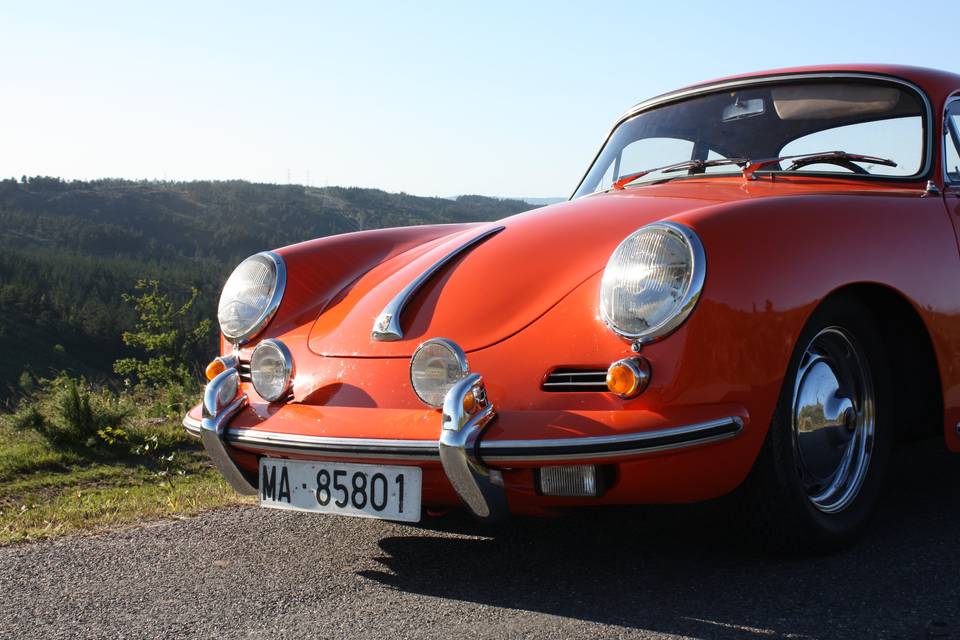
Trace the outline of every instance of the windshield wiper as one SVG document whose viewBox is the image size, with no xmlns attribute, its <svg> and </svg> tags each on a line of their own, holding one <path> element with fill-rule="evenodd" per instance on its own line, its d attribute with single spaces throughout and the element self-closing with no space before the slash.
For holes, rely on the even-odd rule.
<svg viewBox="0 0 960 640">
<path fill-rule="evenodd" d="M 736 165 L 741 167 L 744 179 L 757 180 L 756 172 L 765 167 L 787 160 L 795 160 L 785 171 L 793 171 L 806 165 L 824 162 L 832 162 L 861 174 L 870 174 L 864 169 L 853 162 L 863 162 L 892 167 L 899 166 L 893 160 L 866 155 L 849 153 L 844 151 L 830 151 L 784 156 L 755 160 L 743 158 L 724 158 L 712 160 L 689 160 L 628 174 L 615 181 L 611 188 L 615 190 L 622 190 L 629 184 L 651 173 L 673 173 L 693 169 L 703 170 L 710 167 L 726 165 Z"/>
<path fill-rule="evenodd" d="M 783 171 L 794 171 L 806 165 L 824 162 L 837 164 L 859 174 L 870 174 L 864 169 L 852 163 L 863 162 L 891 167 L 899 166 L 894 160 L 859 154 L 854 154 L 839 150 L 837 151 L 819 152 L 786 156 L 756 160 L 750 160 L 743 169 L 743 175 L 746 180 L 757 180 L 756 172 L 772 164 L 777 164 L 785 160 L 795 160 Z"/>
<path fill-rule="evenodd" d="M 747 165 L 750 161 L 744 158 L 723 158 L 708 161 L 702 160 L 690 160 L 645 170 L 625 175 L 613 183 L 612 189 L 617 190 L 622 190 L 625 186 L 634 181 L 649 174 L 659 172 L 666 173 L 670 173 L 693 169 L 705 169 L 709 167 L 734 164 L 743 167 Z"/>
</svg>

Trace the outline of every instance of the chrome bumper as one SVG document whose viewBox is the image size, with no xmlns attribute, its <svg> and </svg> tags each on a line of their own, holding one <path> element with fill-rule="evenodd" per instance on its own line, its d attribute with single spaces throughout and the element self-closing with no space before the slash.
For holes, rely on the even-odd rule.
<svg viewBox="0 0 960 640">
<path fill-rule="evenodd" d="M 439 461 L 459 497 L 476 517 L 491 522 L 509 514 L 500 468 L 540 462 L 563 461 L 568 463 L 613 461 L 649 453 L 669 451 L 721 441 L 737 436 L 743 429 L 744 419 L 734 416 L 682 426 L 629 434 L 534 440 L 503 439 L 483 441 L 483 433 L 496 417 L 494 406 L 486 401 L 482 377 L 474 373 L 451 388 L 444 401 L 439 440 L 409 440 L 325 437 L 287 434 L 247 429 L 226 429 L 226 423 L 248 403 L 246 396 L 239 395 L 227 405 L 216 408 L 217 394 L 227 376 L 236 370 L 228 370 L 209 383 L 205 391 L 203 420 L 199 422 L 187 415 L 182 422 L 188 432 L 201 438 L 209 455 L 228 481 L 239 493 L 256 494 L 256 478 L 248 478 L 230 458 L 225 446 L 262 452 L 290 453 L 337 459 L 397 459 L 410 463 Z M 480 398 L 476 411 L 470 414 L 463 410 L 464 397 L 475 390 Z"/>
</svg>

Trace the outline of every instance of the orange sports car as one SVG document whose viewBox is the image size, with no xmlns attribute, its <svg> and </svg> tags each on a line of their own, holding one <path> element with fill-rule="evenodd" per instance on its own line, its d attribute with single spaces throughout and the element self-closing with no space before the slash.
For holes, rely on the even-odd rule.
<svg viewBox="0 0 960 640">
<path fill-rule="evenodd" d="M 960 75 L 891 65 L 784 69 L 712 81 L 641 102 L 617 121 L 568 201 L 494 222 L 376 230 L 319 239 L 251 256 L 239 265 L 224 285 L 218 311 L 223 353 L 209 365 L 203 401 L 183 419 L 232 486 L 273 508 L 418 522 L 423 510 L 464 506 L 478 518 L 491 522 L 512 514 L 545 514 L 577 506 L 699 502 L 737 491 L 757 524 L 783 547 L 813 550 L 835 548 L 860 533 L 878 501 L 892 447 L 904 439 L 938 434 L 952 451 L 960 451 Z"/>
</svg>

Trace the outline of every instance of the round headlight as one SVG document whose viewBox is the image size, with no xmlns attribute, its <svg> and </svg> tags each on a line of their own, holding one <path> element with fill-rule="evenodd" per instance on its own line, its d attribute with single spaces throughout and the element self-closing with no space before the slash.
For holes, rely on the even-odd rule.
<svg viewBox="0 0 960 640">
<path fill-rule="evenodd" d="M 286 396 L 290 389 L 293 372 L 293 361 L 288 349 L 280 340 L 268 339 L 258 344 L 251 355 L 250 364 L 251 381 L 258 394 L 267 401 L 274 402 Z"/>
<path fill-rule="evenodd" d="M 411 357 L 410 372 L 411 384 L 417 396 L 426 404 L 435 408 L 442 408 L 445 396 L 452 386 L 467 376 L 469 369 L 466 357 L 461 348 L 452 341 L 442 338 L 434 338 L 421 344 Z"/>
<path fill-rule="evenodd" d="M 600 301 L 600 311 L 604 320 L 612 330 L 624 337 L 641 342 L 652 342 L 669 334 L 683 322 L 695 305 L 703 285 L 706 265 L 702 244 L 694 232 L 685 226 L 670 222 L 658 222 L 641 228 L 623 240 L 610 257 L 602 278 Z"/>
<path fill-rule="evenodd" d="M 248 341 L 263 329 L 276 311 L 282 297 L 285 284 L 285 268 L 282 258 L 273 252 L 264 252 L 245 259 L 230 275 L 222 291 L 218 308 L 218 316 L 221 332 L 229 341 L 240 344 Z"/>
</svg>

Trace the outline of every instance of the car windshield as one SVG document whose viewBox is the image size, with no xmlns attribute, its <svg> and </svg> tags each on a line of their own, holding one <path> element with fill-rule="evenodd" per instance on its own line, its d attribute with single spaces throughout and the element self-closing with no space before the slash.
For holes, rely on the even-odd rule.
<svg viewBox="0 0 960 640">
<path fill-rule="evenodd" d="M 611 135 L 575 193 L 574 198 L 609 189 L 625 177 L 639 173 L 643 176 L 628 183 L 632 186 L 685 176 L 737 175 L 741 169 L 734 163 L 711 162 L 726 159 L 757 160 L 822 153 L 822 162 L 770 162 L 757 172 L 901 178 L 916 176 L 923 169 L 925 112 L 920 95 L 897 84 L 871 80 L 821 79 L 745 86 L 702 95 L 647 110 L 622 122 Z M 649 170 L 689 162 L 684 171 Z M 848 159 L 856 156 L 890 160 L 884 163 Z"/>
</svg>

